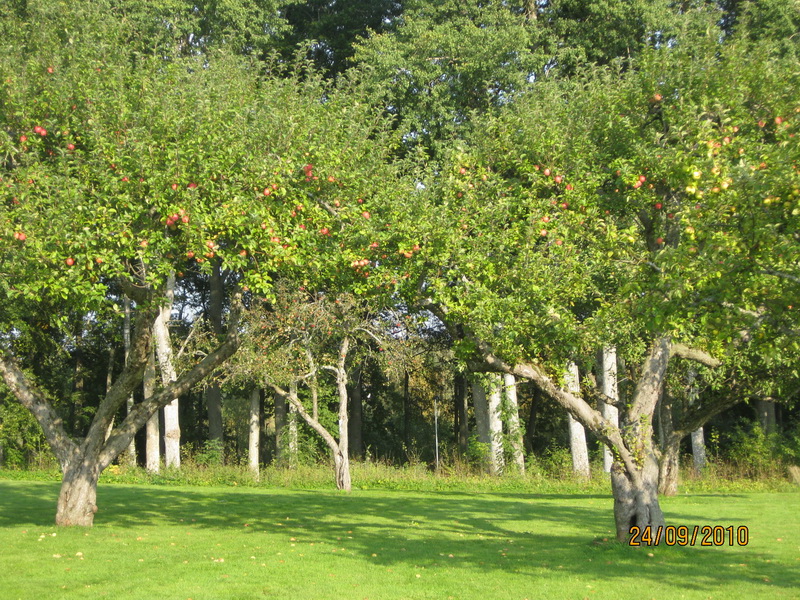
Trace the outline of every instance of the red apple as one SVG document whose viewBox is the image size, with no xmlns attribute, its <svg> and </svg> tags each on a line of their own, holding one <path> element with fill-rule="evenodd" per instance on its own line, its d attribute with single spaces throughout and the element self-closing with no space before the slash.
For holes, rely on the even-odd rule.
<svg viewBox="0 0 800 600">
<path fill-rule="evenodd" d="M 663 208 L 663 204 L 660 202 L 658 202 L 654 204 L 654 206 L 656 210 L 660 210 Z"/>
<path fill-rule="evenodd" d="M 567 202 L 563 202 L 559 205 L 561 209 L 566 209 L 568 208 L 568 204 Z"/>
<path fill-rule="evenodd" d="M 23 134 L 24 135 L 21 135 L 19 139 L 21 143 L 25 144 L 24 143 L 28 140 L 27 136 Z"/>
<path fill-rule="evenodd" d="M 370 219 L 371 214 L 367 211 L 363 211 L 365 212 L 362 212 L 362 217 L 366 219 Z"/>
<path fill-rule="evenodd" d="M 563 244 L 563 240 L 559 239 L 558 238 L 555 242 L 555 244 L 559 246 Z"/>
<path fill-rule="evenodd" d="M 566 190 L 568 191 L 572 191 L 574 189 L 572 184 L 567 184 L 566 186 Z"/>
<path fill-rule="evenodd" d="M 324 227 L 319 230 L 319 231 L 321 235 L 329 235 L 329 229 L 326 227 Z"/>
<path fill-rule="evenodd" d="M 14 237 L 16 239 L 19 241 L 24 241 L 28 238 L 24 232 L 15 232 Z"/>
<path fill-rule="evenodd" d="M 197 188 L 197 184 L 193 182 L 190 182 L 187 187 L 190 189 L 194 189 Z"/>
<path fill-rule="evenodd" d="M 193 251 L 189 251 L 186 253 L 186 257 L 190 259 L 193 258 L 194 258 L 195 254 Z"/>
<path fill-rule="evenodd" d="M 543 172 L 544 175 L 549 177 L 551 173 L 551 171 L 549 168 L 545 168 Z"/>
<path fill-rule="evenodd" d="M 541 237 L 542 236 L 546 236 L 548 235 L 548 231 L 546 229 L 542 229 L 540 232 Z"/>
<path fill-rule="evenodd" d="M 75 149 L 75 145 L 71 143 L 70 143 L 66 146 L 69 151 L 73 151 Z"/>
<path fill-rule="evenodd" d="M 554 177 L 554 181 L 557 183 L 561 183 L 563 181 L 563 177 L 560 175 L 558 175 Z"/>
<path fill-rule="evenodd" d="M 271 190 L 267 188 L 266 187 L 263 191 L 263 195 L 265 196 L 269 196 L 271 194 Z"/>
<path fill-rule="evenodd" d="M 549 222 L 550 220 L 549 216 L 545 216 L 543 217 L 542 217 L 541 221 L 545 223 Z"/>
<path fill-rule="evenodd" d="M 65 259 L 65 264 L 68 266 L 72 266 L 75 264 L 75 260 L 71 257 L 69 257 Z"/>
<path fill-rule="evenodd" d="M 245 257 L 248 255 L 247 251 L 243 249 L 239 253 L 240 256 Z"/>
<path fill-rule="evenodd" d="M 47 68 L 47 72 L 50 74 L 53 74 L 54 72 L 54 68 L 52 66 L 48 66 Z"/>
<path fill-rule="evenodd" d="M 664 239 L 662 237 L 658 237 L 656 240 L 656 242 L 658 245 L 662 245 L 664 243 Z"/>
<path fill-rule="evenodd" d="M 173 183 L 171 186 L 172 190 L 176 191 L 178 189 L 178 185 L 177 183 Z"/>
</svg>

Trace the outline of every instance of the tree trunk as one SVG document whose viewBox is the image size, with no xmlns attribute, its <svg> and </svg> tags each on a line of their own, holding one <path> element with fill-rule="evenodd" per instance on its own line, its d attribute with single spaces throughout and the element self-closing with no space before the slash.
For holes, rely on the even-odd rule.
<svg viewBox="0 0 800 600">
<path fill-rule="evenodd" d="M 618 385 L 618 375 L 616 351 L 614 346 L 604 347 L 601 353 L 601 392 L 607 397 L 611 399 L 615 402 L 619 400 Z M 618 426 L 619 420 L 617 407 L 610 403 L 605 402 L 601 402 L 600 411 L 604 418 L 610 422 L 614 427 Z M 607 445 L 603 445 L 603 467 L 605 472 L 610 473 L 613 462 L 613 453 Z"/>
<path fill-rule="evenodd" d="M 175 279 L 172 273 L 167 279 L 165 294 L 167 301 L 161 308 L 159 315 L 154 324 L 154 334 L 155 346 L 162 383 L 164 387 L 177 380 L 177 376 L 174 365 L 172 347 L 169 330 L 169 321 L 171 317 L 174 295 Z M 180 442 L 181 432 L 179 422 L 179 399 L 175 398 L 163 408 L 164 422 L 164 446 L 165 464 L 167 468 L 180 468 Z"/>
<path fill-rule="evenodd" d="M 153 473 L 158 473 L 160 469 L 160 450 L 159 411 L 155 411 L 152 416 L 148 419 L 146 426 L 146 470 Z M 155 361 L 153 349 L 151 347 L 144 375 L 143 385 L 144 389 L 144 400 L 146 401 L 152 397 L 155 385 Z"/>
<path fill-rule="evenodd" d="M 703 427 L 700 427 L 691 433 L 691 440 L 693 456 L 693 463 L 695 471 L 700 474 L 706 465 L 706 452 L 704 440 L 704 432 Z"/>
<path fill-rule="evenodd" d="M 568 421 L 570 445 L 572 458 L 573 471 L 579 478 L 590 479 L 590 468 L 585 430 L 582 424 L 568 413 Z M 579 370 L 577 364 L 570 362 L 567 367 L 566 380 L 567 389 L 576 396 L 580 396 Z"/>
<path fill-rule="evenodd" d="M 502 379 L 500 374 L 496 373 L 492 373 L 488 375 L 490 379 L 487 401 L 490 451 L 489 455 L 490 465 L 490 473 L 494 475 L 498 475 L 503 472 L 504 467 L 503 438 L 501 409 L 502 407 Z"/>
<path fill-rule="evenodd" d="M 350 407 L 349 430 L 350 454 L 353 458 L 361 459 L 364 455 L 364 451 L 362 435 L 363 421 L 363 408 L 361 380 L 362 371 L 361 366 L 355 368 L 350 387 Z"/>
<path fill-rule="evenodd" d="M 251 392 L 250 402 L 249 419 L 248 454 L 248 466 L 257 482 L 260 476 L 259 465 L 260 433 L 260 391 L 256 386 Z"/>
<path fill-rule="evenodd" d="M 659 470 L 658 461 L 649 443 L 650 449 L 643 449 L 644 459 L 641 468 L 633 471 L 628 470 L 621 462 L 615 462 L 611 470 L 612 491 L 614 498 L 614 510 L 617 540 L 624 543 L 628 541 L 631 531 L 631 527 L 636 526 L 642 531 L 649 526 L 653 544 L 659 527 L 664 527 L 665 521 L 658 500 L 658 488 Z"/>
<path fill-rule="evenodd" d="M 63 471 L 63 477 L 57 504 L 57 509 L 55 523 L 59 526 L 92 526 L 95 513 L 98 509 L 96 503 L 97 484 L 100 472 L 97 461 L 76 460 Z"/>
<path fill-rule="evenodd" d="M 407 370 L 404 372 L 403 395 L 403 442 L 405 447 L 404 449 L 407 454 L 411 448 L 411 409 L 410 386 L 410 376 Z"/>
<path fill-rule="evenodd" d="M 346 336 L 339 348 L 339 360 L 334 371 L 336 375 L 339 398 L 338 423 L 339 436 L 338 447 L 338 460 L 335 452 L 336 481 L 337 488 L 346 491 L 351 491 L 351 480 L 349 460 L 349 447 L 348 406 L 348 380 L 345 363 L 350 341 Z"/>
<path fill-rule="evenodd" d="M 517 395 L 517 386 L 515 376 L 510 374 L 504 374 L 504 379 L 505 395 L 507 402 L 506 413 L 507 411 L 507 427 L 512 459 L 519 473 L 525 473 L 525 466 L 523 436 L 519 418 L 519 407 Z"/>
<path fill-rule="evenodd" d="M 292 443 L 291 440 L 291 432 L 289 428 L 289 412 L 287 402 L 287 395 L 275 394 L 274 397 L 275 429 L 276 437 L 276 463 L 282 467 L 290 468 L 294 466 L 294 458 L 291 452 Z M 296 393 L 296 384 L 293 384 L 290 388 L 289 394 Z"/>
<path fill-rule="evenodd" d="M 538 386 L 533 386 L 527 422 L 527 426 L 524 435 L 524 439 L 526 451 L 532 454 L 534 450 L 534 443 L 537 421 L 537 415 L 542 398 L 542 393 Z"/>
<path fill-rule="evenodd" d="M 212 272 L 210 277 L 209 306 L 208 316 L 214 333 L 219 340 L 224 334 L 223 321 L 223 311 L 224 283 L 219 259 L 215 259 L 212 263 Z M 209 427 L 209 439 L 223 442 L 222 392 L 219 384 L 213 383 L 206 388 L 205 397 Z"/>
<path fill-rule="evenodd" d="M 465 456 L 467 451 L 469 435 L 468 410 L 466 379 L 462 373 L 456 373 L 454 379 L 454 399 L 455 405 L 454 409 L 455 419 L 455 433 L 457 441 L 458 451 L 461 456 Z"/>
</svg>

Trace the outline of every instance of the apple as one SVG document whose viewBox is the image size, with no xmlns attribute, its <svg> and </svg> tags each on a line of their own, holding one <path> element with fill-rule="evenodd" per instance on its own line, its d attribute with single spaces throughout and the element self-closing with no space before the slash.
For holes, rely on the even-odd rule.
<svg viewBox="0 0 800 600">
<path fill-rule="evenodd" d="M 263 191 L 263 195 L 265 196 L 269 196 L 271 194 L 271 190 L 267 188 L 266 187 Z"/>
<path fill-rule="evenodd" d="M 568 204 L 567 202 L 563 202 L 559 205 L 561 209 L 566 209 L 568 208 Z"/>
<path fill-rule="evenodd" d="M 205 244 L 207 248 L 212 249 L 213 249 L 215 245 L 214 241 L 210 240 L 207 240 Z"/>
<path fill-rule="evenodd" d="M 412 250 L 416 252 L 420 250 L 420 246 L 417 244 L 415 244 L 412 248 Z"/>
<path fill-rule="evenodd" d="M 656 240 L 656 242 L 658 245 L 662 245 L 664 243 L 664 239 L 662 237 L 658 237 Z"/>
<path fill-rule="evenodd" d="M 542 229 L 540 232 L 540 235 L 543 236 L 543 237 L 548 235 L 548 231 L 546 229 Z"/>
<path fill-rule="evenodd" d="M 541 221 L 545 223 L 549 222 L 550 220 L 549 216 L 545 216 L 543 217 L 542 217 Z"/>
<path fill-rule="evenodd" d="M 190 259 L 194 258 L 195 254 L 193 251 L 189 251 L 186 253 L 186 257 L 189 259 Z"/>
<path fill-rule="evenodd" d="M 656 93 L 652 96 L 652 100 L 654 103 L 661 102 L 663 98 L 663 97 L 661 94 L 657 93 Z"/>
<path fill-rule="evenodd" d="M 245 257 L 248 255 L 247 250 L 242 249 L 239 253 L 240 256 Z"/>
<path fill-rule="evenodd" d="M 24 143 L 28 140 L 27 136 L 23 134 L 24 135 L 21 135 L 19 139 L 21 143 L 25 144 Z"/>
<path fill-rule="evenodd" d="M 362 198 L 358 198 L 357 200 L 358 204 L 363 204 L 364 200 Z"/>
<path fill-rule="evenodd" d="M 555 242 L 555 244 L 559 246 L 563 244 L 563 240 L 559 239 L 558 238 Z"/>
<path fill-rule="evenodd" d="M 54 68 L 52 66 L 48 66 L 47 69 L 47 73 L 52 74 L 54 73 Z"/>
<path fill-rule="evenodd" d="M 139 242 L 140 247 L 145 248 L 148 246 L 148 240 L 144 239 Z"/>
<path fill-rule="evenodd" d="M 549 168 L 545 168 L 543 172 L 544 175 L 549 177 L 551 173 L 551 171 Z"/>
<path fill-rule="evenodd" d="M 13 237 L 19 241 L 25 241 L 27 237 L 25 233 L 23 232 L 15 232 Z"/>
<path fill-rule="evenodd" d="M 568 191 L 572 191 L 574 189 L 572 184 L 567 184 L 566 186 L 566 190 Z"/>
<path fill-rule="evenodd" d="M 563 177 L 560 175 L 558 175 L 554 177 L 554 181 L 559 184 L 563 181 Z"/>
<path fill-rule="evenodd" d="M 178 189 L 178 185 L 177 183 L 173 183 L 171 186 L 172 190 L 175 191 Z"/>
<path fill-rule="evenodd" d="M 322 235 L 329 235 L 329 228 L 325 227 L 324 227 L 320 229 L 319 232 Z"/>
<path fill-rule="evenodd" d="M 332 175 L 327 178 L 327 181 L 332 183 L 336 181 L 334 175 L 333 177 Z"/>
<path fill-rule="evenodd" d="M 215 254 L 214 252 L 209 252 L 205 253 L 205 256 L 210 259 L 213 258 L 214 258 Z"/>
<path fill-rule="evenodd" d="M 466 168 L 462 167 L 461 169 L 460 167 L 459 173 L 462 175 L 466 174 L 467 171 Z"/>
<path fill-rule="evenodd" d="M 270 241 L 273 243 L 280 243 L 280 238 L 276 236 L 274 236 L 270 238 Z"/>
<path fill-rule="evenodd" d="M 663 204 L 660 202 L 658 202 L 654 204 L 654 206 L 656 210 L 660 210 L 663 208 Z"/>
<path fill-rule="evenodd" d="M 372 249 L 377 249 L 379 246 L 378 242 L 372 242 L 369 247 Z"/>
<path fill-rule="evenodd" d="M 194 189 L 197 188 L 197 184 L 193 182 L 190 182 L 187 187 L 190 189 Z"/>
<path fill-rule="evenodd" d="M 361 216 L 366 219 L 370 219 L 371 216 L 369 212 L 368 211 L 364 211 Z"/>
<path fill-rule="evenodd" d="M 71 143 L 70 143 L 66 146 L 69 151 L 73 151 L 75 149 L 75 145 Z"/>
<path fill-rule="evenodd" d="M 72 266 L 76 263 L 75 262 L 74 258 L 70 257 L 67 257 L 64 262 L 68 266 Z"/>
<path fill-rule="evenodd" d="M 181 221 L 185 224 L 189 223 L 190 219 L 189 215 L 184 215 L 181 217 Z"/>
<path fill-rule="evenodd" d="M 638 179 L 639 182 L 641 183 L 645 183 L 646 181 L 646 176 L 642 175 L 640 175 Z"/>
</svg>

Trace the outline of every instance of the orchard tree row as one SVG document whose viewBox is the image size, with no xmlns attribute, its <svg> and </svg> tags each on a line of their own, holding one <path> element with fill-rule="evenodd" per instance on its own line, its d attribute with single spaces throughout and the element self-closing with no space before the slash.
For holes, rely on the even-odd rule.
<svg viewBox="0 0 800 600">
<path fill-rule="evenodd" d="M 223 438 L 222 391 L 248 393 L 251 467 L 258 470 L 261 395 L 272 398 L 280 450 L 292 454 L 298 415 L 332 455 L 337 487 L 350 489 L 349 458 L 365 448 L 364 415 L 396 426 L 394 434 L 408 444 L 415 424 L 411 390 L 435 401 L 418 420 L 437 420 L 440 402 L 448 407 L 462 452 L 474 428 L 487 470 L 499 472 L 505 459 L 525 468 L 516 386 L 556 404 L 568 416 L 577 470 L 587 430 L 608 449 L 618 537 L 625 540 L 630 527 L 664 524 L 657 494 L 674 489 L 680 441 L 724 410 L 751 398 L 791 399 L 798 382 L 800 275 L 800 74 L 797 69 L 799 13 L 790 0 L 746 3 L 589 2 L 461 3 L 358 3 L 362 10 L 313 2 L 126 3 L 18 1 L 0 9 L 0 178 L 0 367 L 7 395 L 31 413 L 64 472 L 56 523 L 92 525 L 99 474 L 122 455 L 135 456 L 137 433 L 147 425 L 158 438 L 158 413 L 163 412 L 166 463 L 180 464 L 180 402 L 204 395 L 210 439 Z M 380 400 L 393 386 L 400 406 Z M 158 468 L 157 444 L 152 444 L 148 465 Z"/>
</svg>

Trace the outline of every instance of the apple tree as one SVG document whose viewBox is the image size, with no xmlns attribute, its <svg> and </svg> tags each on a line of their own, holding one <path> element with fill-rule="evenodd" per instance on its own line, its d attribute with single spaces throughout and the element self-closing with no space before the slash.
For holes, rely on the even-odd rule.
<svg viewBox="0 0 800 600">
<path fill-rule="evenodd" d="M 456 150 L 427 203 L 425 267 L 420 274 L 418 301 L 433 310 L 462 341 L 462 356 L 476 369 L 502 371 L 533 381 L 614 451 L 612 478 L 618 539 L 626 540 L 631 526 L 657 526 L 665 522 L 658 500 L 659 451 L 653 440 L 653 419 L 671 359 L 693 361 L 699 373 L 726 368 L 746 345 L 757 344 L 760 352 L 796 359 L 797 339 L 781 350 L 770 343 L 782 330 L 796 328 L 798 242 L 798 78 L 792 62 L 736 39 L 723 45 L 711 34 L 693 44 L 645 51 L 631 69 L 594 68 L 571 80 L 540 81 L 496 118 L 486 119 L 466 146 Z M 614 402 L 587 385 L 580 396 L 568 390 L 561 374 L 570 359 L 590 368 L 598 348 L 612 344 L 635 368 L 636 384 L 631 400 L 620 404 L 620 426 L 612 425 L 593 405 L 595 400 Z M 765 57 L 757 63 L 746 59 L 756 51 Z"/>
<path fill-rule="evenodd" d="M 283 274 L 352 271 L 353 254 L 370 252 L 368 230 L 381 213 L 382 199 L 398 192 L 392 169 L 386 168 L 386 123 L 354 81 L 345 81 L 336 89 L 312 73 L 217 52 L 181 58 L 130 54 L 127 23 L 89 3 L 78 3 L 72 13 L 45 10 L 46 4 L 33 4 L 25 15 L 3 14 L 0 54 L 0 150 L 3 154 L 0 231 L 2 374 L 5 385 L 36 418 L 61 465 L 63 480 L 56 519 L 59 525 L 91 525 L 96 511 L 96 486 L 99 475 L 127 446 L 135 433 L 155 411 L 205 379 L 235 351 L 240 342 L 237 298 L 244 292 L 270 297 L 273 280 Z M 69 328 L 71 318 L 122 320 L 122 294 L 136 302 L 136 314 L 128 360 L 97 408 L 84 437 L 69 436 L 53 400 L 60 392 L 36 377 L 20 348 L 31 314 L 42 316 L 57 332 Z M 132 391 L 142 383 L 155 320 L 166 297 L 166 279 L 193 265 L 207 272 L 214 260 L 235 274 L 239 285 L 231 304 L 227 335 L 203 358 L 185 366 L 177 378 L 122 418 L 116 418 Z M 360 279 L 391 284 L 384 267 L 377 265 Z"/>
</svg>

